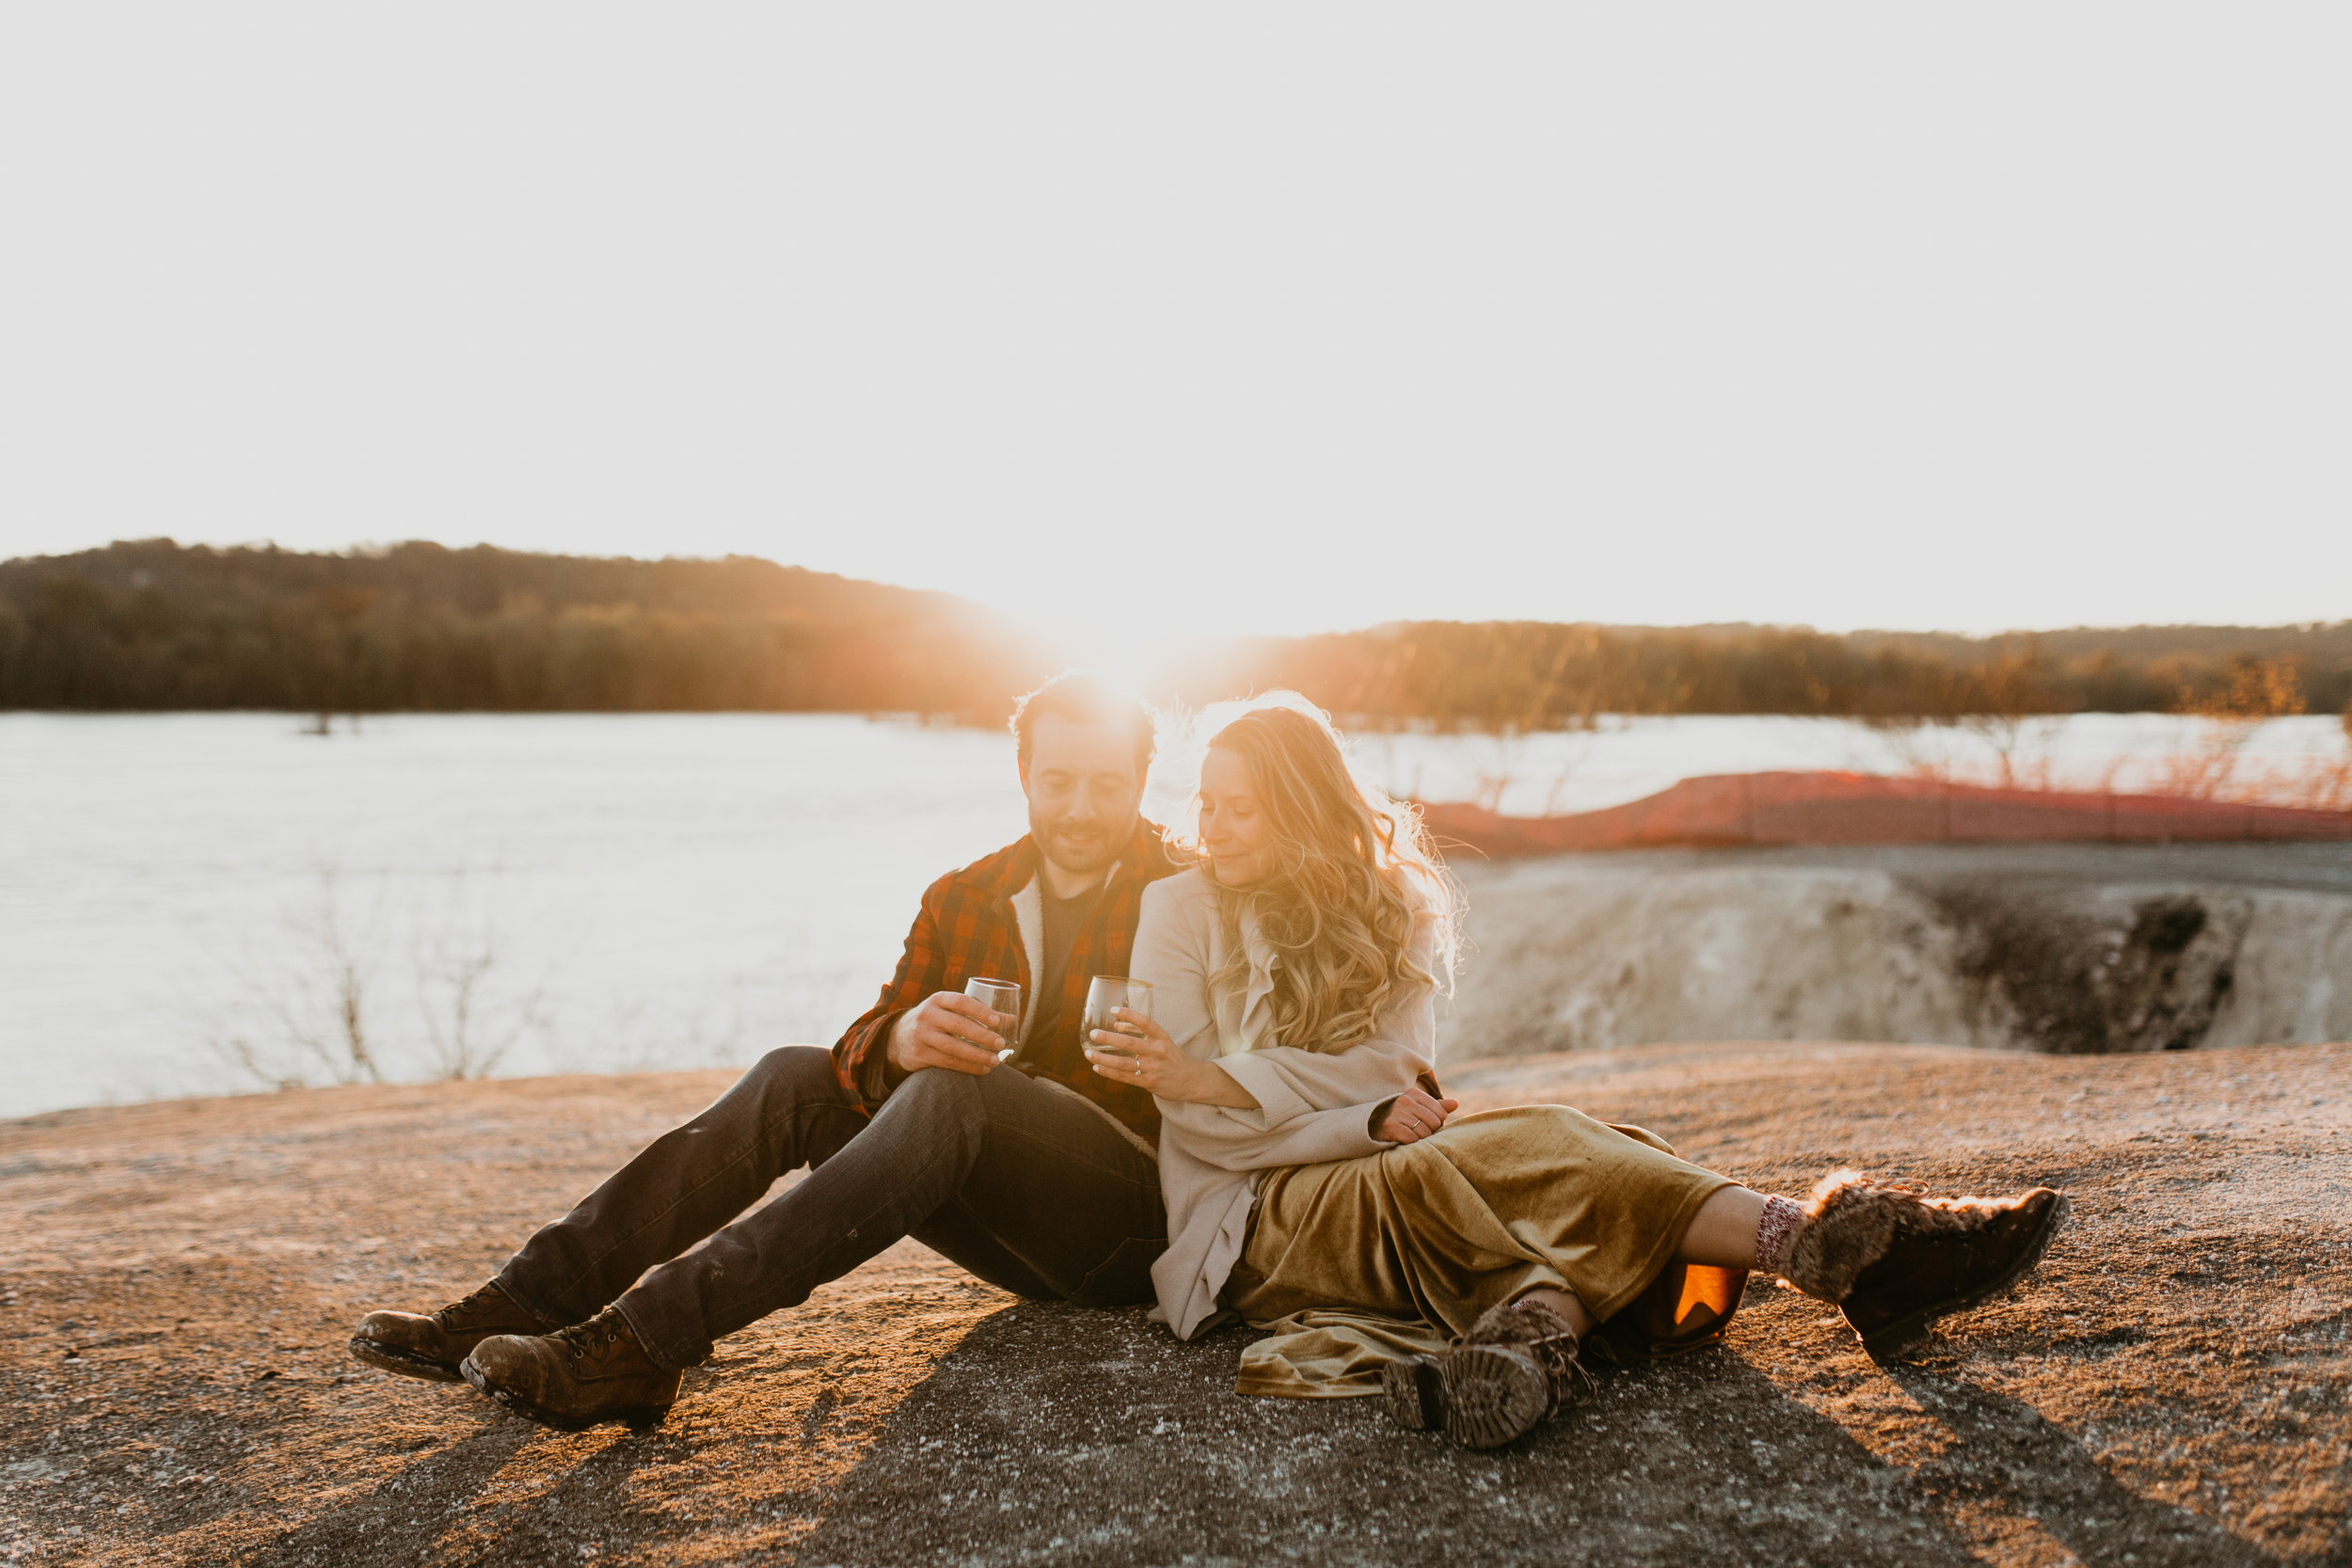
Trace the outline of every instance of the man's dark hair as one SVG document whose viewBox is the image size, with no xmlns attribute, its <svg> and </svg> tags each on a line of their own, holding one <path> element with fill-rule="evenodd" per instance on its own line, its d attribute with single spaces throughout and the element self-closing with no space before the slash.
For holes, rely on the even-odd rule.
<svg viewBox="0 0 2352 1568">
<path fill-rule="evenodd" d="M 1009 724 L 1017 742 L 1017 759 L 1025 774 L 1032 756 L 1035 723 L 1040 717 L 1049 714 L 1077 723 L 1125 725 L 1135 738 L 1138 783 L 1145 778 L 1155 752 L 1156 736 L 1153 717 L 1135 694 L 1097 673 L 1083 670 L 1063 672 L 1018 700 Z"/>
</svg>

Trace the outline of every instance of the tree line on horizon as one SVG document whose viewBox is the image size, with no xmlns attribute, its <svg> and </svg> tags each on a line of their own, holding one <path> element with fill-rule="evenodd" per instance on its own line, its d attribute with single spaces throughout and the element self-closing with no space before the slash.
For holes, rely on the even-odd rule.
<svg viewBox="0 0 2352 1568">
<path fill-rule="evenodd" d="M 102 711 L 269 709 L 327 715 L 410 711 L 900 711 L 980 722 L 1001 721 L 1014 698 L 1061 666 L 1053 642 L 1011 618 L 955 596 L 845 578 L 747 557 L 652 561 L 549 555 L 417 542 L 343 553 L 145 542 L 0 562 L 0 708 Z M 1322 636 L 1230 639 L 1196 645 L 1146 679 L 1154 699 L 1193 704 L 1288 686 L 1359 724 L 1527 731 L 1585 724 L 1600 714 L 1787 714 L 1898 721 L 2020 713 L 2203 711 L 2258 688 L 2275 711 L 2343 712 L 2352 702 L 2352 621 L 2293 626 L 2084 628 L 1992 637 L 1730 626 L 1665 628 L 1534 622 L 1413 622 Z"/>
</svg>

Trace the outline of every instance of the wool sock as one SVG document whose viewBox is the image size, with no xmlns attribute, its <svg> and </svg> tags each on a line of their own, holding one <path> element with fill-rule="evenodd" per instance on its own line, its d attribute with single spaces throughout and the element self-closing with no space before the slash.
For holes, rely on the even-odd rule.
<svg viewBox="0 0 2352 1568">
<path fill-rule="evenodd" d="M 1782 1276 L 1789 1247 L 1806 1217 L 1803 1206 L 1783 1196 L 1768 1196 L 1758 1223 L 1756 1243 L 1756 1271 L 1771 1276 Z"/>
</svg>

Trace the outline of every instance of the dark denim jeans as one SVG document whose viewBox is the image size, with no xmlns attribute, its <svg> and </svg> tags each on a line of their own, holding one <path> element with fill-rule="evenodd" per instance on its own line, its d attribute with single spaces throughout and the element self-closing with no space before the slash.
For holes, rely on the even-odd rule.
<svg viewBox="0 0 2352 1568">
<path fill-rule="evenodd" d="M 773 1050 L 710 1107 L 646 1148 L 560 1220 L 539 1230 L 499 1274 L 499 1283 L 525 1307 L 553 1321 L 580 1322 L 615 1302 L 657 1361 L 681 1368 L 703 1362 L 716 1338 L 789 1306 L 910 1234 L 984 1280 L 1021 1295 L 1105 1307 L 1151 1299 L 1150 1265 L 1166 1245 L 1166 1221 L 1155 1163 L 1073 1093 L 1003 1067 L 978 1076 L 933 1068 L 913 1073 L 868 1120 L 835 1077 L 831 1053 L 814 1046 Z M 780 1177 L 805 1164 L 812 1172 L 775 1201 L 745 1215 Z"/>
</svg>

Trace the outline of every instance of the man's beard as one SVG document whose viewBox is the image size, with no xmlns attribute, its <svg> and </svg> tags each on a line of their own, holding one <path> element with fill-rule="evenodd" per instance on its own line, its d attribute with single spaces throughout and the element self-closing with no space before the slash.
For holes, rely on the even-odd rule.
<svg viewBox="0 0 2352 1568">
<path fill-rule="evenodd" d="M 1031 833 L 1041 853 L 1062 870 L 1075 874 L 1090 874 L 1103 871 L 1119 856 L 1132 832 L 1132 822 L 1125 831 L 1115 831 L 1111 825 L 1098 821 L 1079 831 L 1085 835 L 1074 840 L 1065 836 L 1061 820 L 1041 820 L 1033 814 L 1030 820 Z"/>
</svg>

